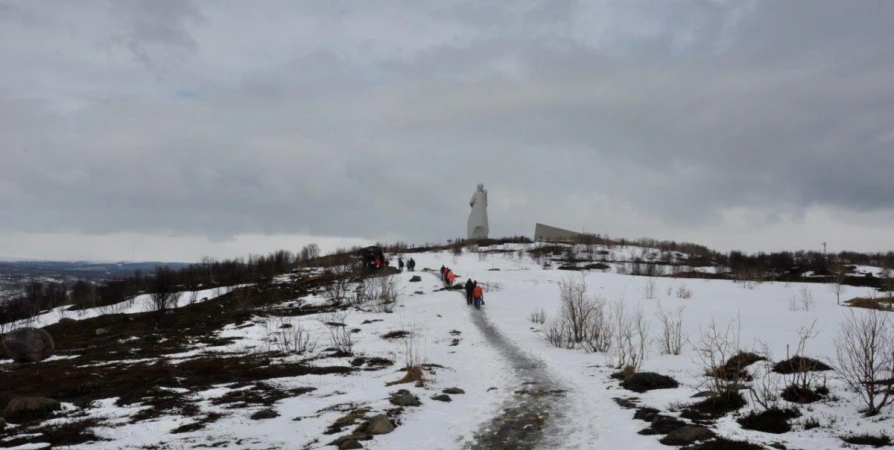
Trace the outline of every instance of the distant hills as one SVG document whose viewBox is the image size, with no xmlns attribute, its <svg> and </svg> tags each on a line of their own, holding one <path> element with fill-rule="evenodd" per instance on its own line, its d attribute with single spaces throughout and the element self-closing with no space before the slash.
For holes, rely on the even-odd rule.
<svg viewBox="0 0 894 450">
<path fill-rule="evenodd" d="M 135 271 L 150 272 L 160 265 L 167 265 L 173 268 L 177 268 L 187 265 L 186 263 L 158 262 L 106 262 L 84 261 L 30 261 L 0 261 L 0 292 L 18 291 L 24 282 L 33 279 L 62 282 L 77 279 L 85 279 L 93 281 L 99 281 L 120 276 L 132 275 Z"/>
</svg>

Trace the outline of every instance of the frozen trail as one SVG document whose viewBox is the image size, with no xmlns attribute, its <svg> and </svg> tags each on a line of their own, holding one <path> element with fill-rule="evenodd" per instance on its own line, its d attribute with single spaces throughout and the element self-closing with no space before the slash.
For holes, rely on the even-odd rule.
<svg viewBox="0 0 894 450">
<path fill-rule="evenodd" d="M 498 387 L 509 390 L 513 393 L 504 405 L 500 414 L 483 424 L 475 434 L 475 441 L 464 447 L 473 450 L 500 449 L 506 448 L 519 449 L 552 449 L 561 447 L 561 437 L 557 432 L 556 422 L 560 421 L 566 398 L 566 389 L 549 372 L 544 362 L 522 350 L 518 345 L 503 335 L 487 317 L 486 308 L 479 311 L 469 306 L 473 323 L 485 337 L 487 342 L 503 355 L 507 360 L 518 381 L 514 385 Z M 465 295 L 464 291 L 456 291 L 460 295 Z"/>
</svg>

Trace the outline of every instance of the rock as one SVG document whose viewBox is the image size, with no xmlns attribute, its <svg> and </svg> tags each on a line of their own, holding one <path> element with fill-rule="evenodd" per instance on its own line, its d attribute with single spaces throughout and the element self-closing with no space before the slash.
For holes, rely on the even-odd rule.
<svg viewBox="0 0 894 450">
<path fill-rule="evenodd" d="M 283 323 L 280 328 L 283 329 L 288 329 L 293 328 L 293 325 L 289 323 Z"/>
<path fill-rule="evenodd" d="M 651 423 L 650 427 L 640 431 L 639 434 L 644 435 L 666 435 L 687 425 L 686 422 L 676 418 L 662 415 L 657 415 L 649 421 Z"/>
<path fill-rule="evenodd" d="M 58 324 L 71 324 L 77 322 L 77 321 L 71 318 L 66 317 L 59 320 Z"/>
<path fill-rule="evenodd" d="M 345 450 L 362 449 L 364 448 L 360 442 L 356 440 L 346 440 L 338 445 L 339 450 Z"/>
<path fill-rule="evenodd" d="M 253 414 L 250 418 L 253 420 L 259 420 L 272 419 L 280 416 L 275 410 L 270 409 L 266 409 L 257 412 Z"/>
<path fill-rule="evenodd" d="M 457 387 L 452 387 L 454 388 L 448 388 L 441 391 L 445 394 L 453 394 L 451 395 L 465 394 L 465 391 Z"/>
<path fill-rule="evenodd" d="M 444 402 L 450 402 L 453 400 L 452 399 L 449 395 L 444 394 L 438 395 L 431 397 L 432 401 L 433 400 Z"/>
<path fill-rule="evenodd" d="M 391 394 L 389 399 L 390 403 L 396 406 L 410 407 L 422 405 L 418 398 L 407 390 L 400 390 Z"/>
<path fill-rule="evenodd" d="M 359 328 L 355 328 L 351 330 L 351 333 L 356 334 L 356 333 L 360 333 L 362 330 Z"/>
<path fill-rule="evenodd" d="M 424 388 L 425 386 L 424 381 L 422 380 L 420 380 L 415 383 L 415 387 L 420 388 Z"/>
<path fill-rule="evenodd" d="M 16 397 L 9 401 L 4 411 L 4 416 L 8 419 L 14 421 L 22 419 L 26 420 L 45 417 L 57 410 L 61 409 L 61 405 L 59 401 L 53 399 L 40 397 Z"/>
<path fill-rule="evenodd" d="M 110 333 L 110 329 L 106 328 L 98 328 L 95 333 L 96 333 L 97 336 L 102 336 Z"/>
<path fill-rule="evenodd" d="M 622 387 L 635 392 L 642 393 L 653 390 L 677 388 L 680 385 L 673 378 L 655 373 L 646 372 L 637 373 L 627 376 L 621 384 Z"/>
<path fill-rule="evenodd" d="M 364 428 L 364 432 L 373 435 L 381 435 L 391 433 L 395 428 L 390 419 L 385 414 L 380 414 L 369 419 Z"/>
<path fill-rule="evenodd" d="M 421 276 L 415 275 L 408 281 L 411 282 L 421 282 L 422 280 Z"/>
<path fill-rule="evenodd" d="M 348 435 L 343 436 L 330 443 L 330 445 L 334 445 L 340 449 L 359 449 L 363 448 L 359 441 L 373 439 L 367 434 L 355 432 Z"/>
<path fill-rule="evenodd" d="M 53 340 L 49 333 L 42 329 L 32 328 L 21 328 L 8 333 L 3 338 L 3 346 L 8 356 L 17 362 L 36 362 L 41 361 L 53 355 L 55 349 Z"/>
<path fill-rule="evenodd" d="M 683 446 L 693 444 L 699 441 L 706 440 L 713 438 L 716 435 L 710 429 L 700 426 L 691 425 L 676 429 L 660 440 L 661 444 L 672 446 Z"/>
<path fill-rule="evenodd" d="M 0 432 L 1 432 L 5 429 L 6 425 L 6 423 L 4 419 L 0 418 Z"/>
</svg>

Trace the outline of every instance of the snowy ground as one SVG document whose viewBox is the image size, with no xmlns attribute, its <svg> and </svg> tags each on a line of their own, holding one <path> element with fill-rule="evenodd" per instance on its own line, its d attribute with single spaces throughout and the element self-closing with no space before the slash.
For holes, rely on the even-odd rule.
<svg viewBox="0 0 894 450">
<path fill-rule="evenodd" d="M 580 449 L 665 448 L 656 437 L 636 433 L 648 425 L 632 419 L 633 411 L 621 408 L 611 399 L 635 395 L 618 388 L 605 354 L 553 348 L 543 339 L 542 326 L 528 321 L 529 314 L 542 308 L 551 317 L 559 308 L 559 281 L 579 273 L 543 268 L 543 264 L 517 254 L 518 244 L 492 248 L 506 253 L 452 255 L 448 252 L 414 254 L 418 272 L 397 274 L 401 305 L 391 314 L 352 310 L 344 321 L 348 329 L 356 329 L 354 355 L 385 358 L 396 364 L 383 370 L 354 372 L 348 375 L 310 375 L 269 380 L 281 389 L 316 388 L 311 392 L 277 401 L 272 407 L 280 416 L 260 421 L 249 418 L 263 406 L 235 410 L 213 404 L 215 399 L 242 388 L 228 384 L 183 392 L 206 413 L 225 414 L 199 431 L 171 434 L 175 428 L 195 422 L 195 418 L 172 415 L 149 421 L 128 423 L 139 407 L 116 407 L 114 399 L 103 400 L 84 412 L 105 423 L 93 431 L 104 440 L 73 447 L 95 449 L 140 448 L 164 444 L 171 448 L 192 448 L 207 444 L 228 448 L 325 448 L 327 443 L 346 433 L 323 435 L 326 428 L 349 410 L 368 407 L 373 415 L 393 408 L 387 396 L 398 389 L 408 389 L 421 399 L 422 407 L 406 408 L 395 431 L 362 443 L 366 449 L 449 449 L 474 447 L 492 420 L 514 401 L 513 392 L 522 382 L 511 358 L 486 335 L 491 326 L 529 359 L 543 363 L 548 378 L 566 391 L 560 410 L 550 416 L 544 448 Z M 644 299 L 648 278 L 618 274 L 613 271 L 586 273 L 588 291 L 609 301 L 622 300 L 630 311 L 640 306 L 650 320 L 652 337 L 659 331 L 654 315 L 659 303 L 668 311 L 683 305 L 684 332 L 694 340 L 712 320 L 723 327 L 735 321 L 740 323 L 742 348 L 750 351 L 758 342 L 767 343 L 778 361 L 797 344 L 799 329 L 815 322 L 818 335 L 808 343 L 807 356 L 830 361 L 844 308 L 836 305 L 835 297 L 824 285 L 767 283 L 750 286 L 724 281 L 657 279 L 656 299 Z M 836 399 L 804 408 L 793 432 L 777 436 L 743 430 L 731 417 L 722 418 L 713 428 L 720 435 L 766 445 L 779 442 L 796 449 L 842 449 L 841 435 L 891 430 L 891 409 L 870 421 L 859 416 L 857 400 L 832 377 L 827 381 Z M 270 315 L 276 308 L 256 312 L 247 324 L 227 326 L 219 331 L 219 337 L 237 339 L 227 345 L 198 347 L 193 351 L 166 356 L 175 364 L 201 354 L 240 355 L 270 350 L 267 338 L 285 323 L 309 331 L 319 344 L 312 355 L 279 357 L 276 364 L 303 363 L 322 366 L 350 366 L 351 358 L 336 358 L 325 355 L 330 328 L 323 323 L 333 316 L 315 314 L 281 318 Z M 651 342 L 643 369 L 673 376 L 683 386 L 639 395 L 642 404 L 670 414 L 672 404 L 691 402 L 691 396 L 699 391 L 703 370 L 688 343 L 680 356 L 662 356 Z M 441 291 L 441 282 L 423 268 L 437 270 L 442 264 L 454 269 L 461 284 L 471 277 L 489 287 L 483 312 L 467 307 L 460 293 Z M 389 387 L 385 384 L 401 378 L 407 343 L 415 344 L 426 362 L 438 365 L 423 388 L 411 384 Z M 788 300 L 804 286 L 809 290 L 815 304 L 808 310 L 791 311 Z M 98 310 L 78 315 L 60 310 L 43 315 L 36 323 L 44 327 L 64 317 L 81 318 L 105 313 Z M 466 395 L 453 395 L 450 404 L 429 399 L 449 387 L 462 387 Z M 638 249 L 614 249 L 612 256 L 621 260 L 643 253 Z M 383 339 L 385 333 L 400 330 L 412 331 L 413 339 Z M 314 294 L 300 300 L 306 305 L 324 305 L 324 298 Z M 813 417 L 823 426 L 807 431 L 800 424 Z M 692 298 L 680 299 L 676 294 L 681 285 L 692 292 Z M 866 289 L 849 288 L 845 298 L 865 295 Z M 216 292 L 202 292 L 197 297 L 213 300 Z M 421 275 L 422 282 L 409 282 L 412 275 Z"/>
</svg>

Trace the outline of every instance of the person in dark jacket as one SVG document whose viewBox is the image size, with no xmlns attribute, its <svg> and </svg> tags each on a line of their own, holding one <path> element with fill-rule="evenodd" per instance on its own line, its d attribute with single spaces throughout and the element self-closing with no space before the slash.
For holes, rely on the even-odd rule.
<svg viewBox="0 0 894 450">
<path fill-rule="evenodd" d="M 442 281 L 446 281 L 446 272 L 447 270 L 445 266 L 443 265 L 442 265 L 440 270 L 440 274 L 442 279 Z"/>
<path fill-rule="evenodd" d="M 465 288 L 467 303 L 467 305 L 472 305 L 473 301 L 472 295 L 474 287 L 474 282 L 470 279 L 469 278 L 465 284 Z"/>
<path fill-rule="evenodd" d="M 404 262 L 401 256 L 400 258 L 399 256 L 398 261 L 398 266 L 400 271 L 402 272 L 404 267 Z"/>
<path fill-rule="evenodd" d="M 416 264 L 414 259 L 412 258 L 410 258 L 407 264 L 408 271 L 413 272 L 415 271 L 415 266 Z"/>
</svg>

